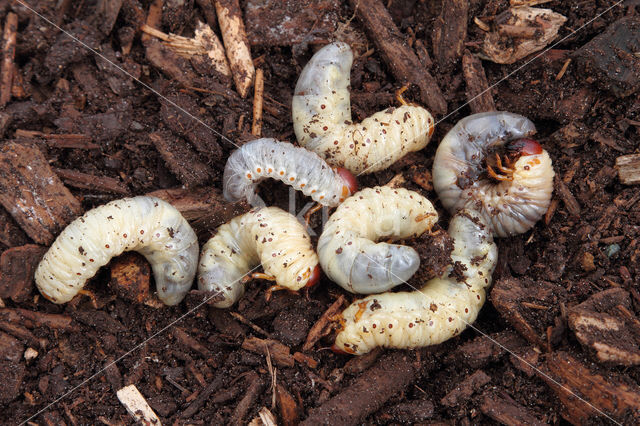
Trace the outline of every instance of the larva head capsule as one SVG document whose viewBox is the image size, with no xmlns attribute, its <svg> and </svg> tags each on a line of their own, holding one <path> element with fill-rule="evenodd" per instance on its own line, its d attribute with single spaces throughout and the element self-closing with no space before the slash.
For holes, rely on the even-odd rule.
<svg viewBox="0 0 640 426">
<path fill-rule="evenodd" d="M 315 286 L 319 281 L 321 277 L 321 270 L 320 265 L 316 265 L 311 274 L 305 286 L 306 288 L 310 288 Z"/>
<path fill-rule="evenodd" d="M 355 193 L 358 189 L 358 184 L 356 178 L 350 171 L 346 169 L 338 166 L 335 170 L 337 174 L 341 177 L 344 182 L 343 192 L 342 197 L 345 198 Z M 345 194 L 344 188 L 348 189 L 348 194 Z"/>
<path fill-rule="evenodd" d="M 542 154 L 543 150 L 540 144 L 536 141 L 532 139 L 526 138 L 522 138 L 509 142 L 506 147 L 509 152 L 519 155 L 535 155 Z"/>
</svg>

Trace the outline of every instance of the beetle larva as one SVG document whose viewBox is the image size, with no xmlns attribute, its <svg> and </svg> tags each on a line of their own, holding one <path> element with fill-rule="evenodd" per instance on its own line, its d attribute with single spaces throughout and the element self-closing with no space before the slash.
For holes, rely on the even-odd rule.
<svg viewBox="0 0 640 426">
<path fill-rule="evenodd" d="M 318 281 L 320 274 L 317 256 L 312 247 L 310 238 L 303 225 L 292 215 L 276 207 L 266 207 L 240 215 L 218 228 L 216 235 L 203 246 L 198 269 L 198 286 L 200 290 L 221 293 L 223 299 L 213 305 L 219 308 L 231 307 L 244 293 L 244 283 L 241 279 L 255 267 L 262 264 L 265 273 L 273 278 L 279 286 L 292 290 L 298 290 L 306 286 L 312 286 Z"/>
<path fill-rule="evenodd" d="M 54 303 L 69 302 L 82 288 L 88 279 L 94 276 L 98 269 L 108 263 L 111 258 L 127 251 L 137 251 L 146 257 L 152 267 L 159 299 L 168 305 L 175 305 L 183 299 L 193 283 L 198 259 L 198 240 L 190 225 L 172 205 L 160 199 L 149 196 L 138 196 L 113 201 L 88 211 L 68 225 L 56 239 L 38 266 L 35 275 L 35 281 L 41 293 Z"/>
<path fill-rule="evenodd" d="M 255 189 L 259 182 L 267 178 L 271 178 L 279 180 L 302 192 L 319 203 L 331 207 L 336 206 L 358 189 L 355 178 L 348 170 L 341 168 L 334 170 L 321 158 L 317 154 L 285 142 L 280 142 L 274 139 L 263 138 L 246 143 L 229 157 L 224 172 L 224 196 L 227 201 L 233 202 L 245 197 L 250 204 L 255 206 L 259 203 Z"/>
<path fill-rule="evenodd" d="M 454 241 L 454 249 L 451 255 L 452 264 L 440 277 L 429 280 L 421 290 L 409 292 L 388 293 L 370 296 L 352 303 L 342 314 L 340 329 L 335 341 L 334 350 L 359 355 L 369 352 L 376 347 L 413 348 L 439 344 L 459 334 L 470 324 L 474 322 L 485 300 L 485 289 L 491 284 L 491 276 L 497 260 L 497 247 L 493 240 L 491 229 L 487 225 L 481 215 L 474 211 L 466 209 L 457 213 L 450 222 L 449 232 Z"/>
<path fill-rule="evenodd" d="M 372 115 L 358 124 L 351 122 L 351 108 L 349 88 L 353 55 L 349 46 L 342 42 L 334 42 L 320 49 L 305 66 L 298 80 L 292 102 L 292 111 L 295 134 L 301 145 L 326 159 L 329 164 L 346 168 L 355 174 L 370 173 L 385 169 L 409 152 L 420 150 L 426 146 L 434 131 L 434 120 L 430 113 L 422 107 L 410 105 L 404 105 L 398 108 L 390 108 Z"/>
<path fill-rule="evenodd" d="M 523 116 L 506 112 L 488 112 L 471 115 L 461 120 L 448 132 L 437 149 L 433 167 L 433 184 L 443 205 L 452 213 L 466 206 L 476 209 L 492 227 L 496 236 L 503 237 L 524 232 L 532 227 L 545 213 L 550 203 L 553 186 L 554 173 L 549 155 L 537 142 L 527 138 L 536 132 L 534 124 Z M 506 148 L 505 166 L 496 150 Z M 495 161 L 494 167 L 487 161 Z"/>
<path fill-rule="evenodd" d="M 329 278 L 350 292 L 359 293 L 376 293 L 385 291 L 409 279 L 418 269 L 420 262 L 418 253 L 411 247 L 383 242 L 375 243 L 376 240 L 387 238 L 401 239 L 416 237 L 431 229 L 438 219 L 438 215 L 430 201 L 418 193 L 401 188 L 384 187 L 367 188 L 355 194 L 339 206 L 326 224 L 318 242 L 318 254 L 322 268 Z"/>
</svg>

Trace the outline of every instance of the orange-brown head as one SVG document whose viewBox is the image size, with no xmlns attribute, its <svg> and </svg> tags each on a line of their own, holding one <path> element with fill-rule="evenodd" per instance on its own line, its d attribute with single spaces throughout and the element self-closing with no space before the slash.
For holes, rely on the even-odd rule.
<svg viewBox="0 0 640 426">
<path fill-rule="evenodd" d="M 342 199 L 354 194 L 358 190 L 358 186 L 356 178 L 350 171 L 344 168 L 338 167 L 335 172 L 343 179 L 345 185 L 346 191 L 343 189 Z M 344 192 L 348 191 L 348 193 Z"/>
<path fill-rule="evenodd" d="M 305 288 L 310 288 L 314 286 L 319 282 L 321 275 L 321 270 L 320 265 L 316 265 L 312 272 L 306 285 L 305 284 Z"/>
<path fill-rule="evenodd" d="M 540 144 L 536 140 L 526 138 L 522 138 L 509 142 L 507 146 L 508 151 L 509 151 L 520 156 L 525 155 L 533 155 L 542 154 L 543 150 Z"/>
</svg>

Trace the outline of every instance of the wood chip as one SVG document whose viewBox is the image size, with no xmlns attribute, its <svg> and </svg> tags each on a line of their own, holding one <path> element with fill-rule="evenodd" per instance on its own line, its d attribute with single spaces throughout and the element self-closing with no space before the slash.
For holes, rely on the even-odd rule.
<svg viewBox="0 0 640 426">
<path fill-rule="evenodd" d="M 288 391 L 284 386 L 285 385 L 278 384 L 276 388 L 277 392 L 277 403 L 282 420 L 283 426 L 294 426 L 298 424 L 299 420 L 299 414 L 301 410 L 293 396 Z"/>
<path fill-rule="evenodd" d="M 232 74 L 235 83 L 236 89 L 243 99 L 247 96 L 255 74 L 255 68 L 252 60 L 247 37 L 245 31 L 241 11 L 238 0 L 215 0 L 216 10 L 227 56 L 229 60 Z"/>
<path fill-rule="evenodd" d="M 631 154 L 617 157 L 615 167 L 618 172 L 618 177 L 622 183 L 627 185 L 640 184 L 640 154 Z"/>
<path fill-rule="evenodd" d="M 507 425 L 527 425 L 542 426 L 547 424 L 536 417 L 526 408 L 519 404 L 510 397 L 501 397 L 491 393 L 486 393 L 481 406 L 481 411 L 486 415 L 498 422 Z"/>
<path fill-rule="evenodd" d="M 469 5 L 469 0 L 450 0 L 442 2 L 442 9 L 439 17 L 435 20 L 432 37 L 433 45 L 433 54 L 442 71 L 451 70 L 459 60 L 462 55 L 467 34 L 467 25 Z"/>
<path fill-rule="evenodd" d="M 151 408 L 143 396 L 138 390 L 135 385 L 129 385 L 117 391 L 117 396 L 120 401 L 125 407 L 129 413 L 136 421 L 144 424 L 162 426 L 159 418 Z"/>
<path fill-rule="evenodd" d="M 445 114 L 447 110 L 447 103 L 435 79 L 422 65 L 413 50 L 408 46 L 384 5 L 380 0 L 349 0 L 350 6 L 355 10 L 358 17 L 362 21 L 381 56 L 397 80 L 402 84 L 415 83 L 420 89 L 422 103 L 428 106 L 433 114 Z"/>
<path fill-rule="evenodd" d="M 262 69 L 257 69 L 256 74 L 254 89 L 253 116 L 252 129 L 251 133 L 256 137 L 260 137 L 262 129 L 262 116 L 263 104 L 264 82 L 264 74 Z"/>
<path fill-rule="evenodd" d="M 466 96 L 472 112 L 477 113 L 491 111 L 496 111 L 496 107 L 494 102 L 492 90 L 489 86 L 485 71 L 481 61 L 478 57 L 466 51 L 462 59 L 462 69 L 466 84 Z"/>
<path fill-rule="evenodd" d="M 50 245 L 62 229 L 83 212 L 79 202 L 62 183 L 59 178 L 50 167 L 45 157 L 38 149 L 15 143 L 10 141 L 0 149 L 0 169 L 6 171 L 0 175 L 0 202 L 32 240 L 40 244 Z"/>
<path fill-rule="evenodd" d="M 6 17 L 3 39 L 3 57 L 1 70 L 0 89 L 0 107 L 4 107 L 11 98 L 12 93 L 13 81 L 16 68 L 14 64 L 15 51 L 18 25 L 18 17 L 14 12 L 9 12 Z"/>
<path fill-rule="evenodd" d="M 312 327 L 309 332 L 306 340 L 302 348 L 303 353 L 309 351 L 315 344 L 319 340 L 330 333 L 334 329 L 336 324 L 332 319 L 332 318 L 341 313 L 345 300 L 344 295 L 340 295 L 340 297 L 327 309 L 316 323 Z"/>
<path fill-rule="evenodd" d="M 63 181 L 67 185 L 78 188 L 91 190 L 99 192 L 107 192 L 127 196 L 125 195 L 130 195 L 130 191 L 119 179 L 103 176 L 97 176 L 72 170 L 55 168 L 54 171 Z"/>
<path fill-rule="evenodd" d="M 166 131 L 157 131 L 148 135 L 167 166 L 176 177 L 188 188 L 205 185 L 211 181 L 215 173 L 208 165 L 200 161 L 198 153 L 181 139 Z"/>
<path fill-rule="evenodd" d="M 0 257 L 0 297 L 5 298 L 10 298 L 16 302 L 24 302 L 30 297 L 34 287 L 34 273 L 37 266 L 47 249 L 39 245 L 28 244 L 23 246 L 15 247 L 5 250 Z"/>
<path fill-rule="evenodd" d="M 472 374 L 467 377 L 441 399 L 441 404 L 449 407 L 453 407 L 465 401 L 475 392 L 483 386 L 490 382 L 491 378 L 481 370 L 477 370 Z"/>
<path fill-rule="evenodd" d="M 95 149 L 100 149 L 100 146 L 92 142 L 91 137 L 83 134 L 53 134 L 30 130 L 17 129 L 15 132 L 15 138 L 34 139 L 40 138 L 45 140 L 47 146 L 54 148 L 61 148 L 84 149 L 88 150 Z"/>
<path fill-rule="evenodd" d="M 271 356 L 276 364 L 287 367 L 293 367 L 295 363 L 295 359 L 290 353 L 289 347 L 273 339 L 262 339 L 253 337 L 249 337 L 244 340 L 242 344 L 242 348 L 249 351 L 262 354 L 265 356 Z"/>
<path fill-rule="evenodd" d="M 245 395 L 236 407 L 232 415 L 230 424 L 236 425 L 243 424 L 248 413 L 251 408 L 260 395 L 264 387 L 264 382 L 257 373 L 253 372 L 247 377 L 250 383 L 245 393 Z"/>
</svg>

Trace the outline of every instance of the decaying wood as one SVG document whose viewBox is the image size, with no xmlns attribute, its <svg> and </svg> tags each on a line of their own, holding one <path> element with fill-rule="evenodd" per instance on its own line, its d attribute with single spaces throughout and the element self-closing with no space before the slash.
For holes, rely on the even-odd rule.
<svg viewBox="0 0 640 426">
<path fill-rule="evenodd" d="M 225 47 L 236 89 L 242 98 L 245 98 L 253 81 L 255 70 L 251 56 L 248 40 L 245 31 L 241 11 L 238 0 L 215 0 L 216 11 Z"/>
<path fill-rule="evenodd" d="M 566 298 L 566 289 L 549 282 L 507 277 L 497 281 L 491 291 L 490 298 L 491 302 L 505 320 L 511 324 L 523 337 L 531 343 L 541 348 L 548 348 L 548 341 L 545 333 L 547 328 L 550 324 L 545 324 L 543 330 L 539 330 L 530 322 L 537 315 L 530 312 L 532 308 L 521 303 L 534 301 L 536 306 L 543 306 L 549 309 L 544 311 L 546 317 L 553 319 L 553 314 L 559 311 L 558 298 Z M 541 313 L 538 309 L 532 309 Z"/>
<path fill-rule="evenodd" d="M 571 192 L 568 187 L 560 177 L 557 174 L 554 179 L 555 187 L 558 194 L 563 201 L 567 210 L 571 215 L 575 217 L 579 217 L 581 209 L 579 204 Z"/>
<path fill-rule="evenodd" d="M 428 106 L 433 114 L 444 114 L 447 110 L 447 103 L 435 79 L 421 64 L 416 55 L 406 42 L 383 4 L 380 0 L 349 0 L 350 6 L 356 11 L 357 15 L 367 29 L 371 38 L 374 42 L 379 51 L 381 56 L 397 80 L 402 84 L 412 83 L 417 85 L 420 89 L 422 103 Z"/>
<path fill-rule="evenodd" d="M 15 138 L 34 139 L 44 139 L 47 145 L 53 148 L 61 148 L 84 149 L 90 150 L 93 149 L 100 149 L 100 146 L 92 142 L 91 137 L 83 134 L 53 134 L 30 130 L 17 129 L 15 132 Z"/>
<path fill-rule="evenodd" d="M 203 235 L 212 232 L 220 225 L 229 221 L 235 217 L 250 210 L 250 206 L 244 200 L 236 203 L 227 203 L 224 199 L 219 189 L 212 187 L 200 187 L 189 190 L 182 188 L 176 188 L 159 190 L 146 194 L 157 197 L 172 204 L 185 218 L 199 235 Z"/>
<path fill-rule="evenodd" d="M 592 39 L 573 54 L 581 71 L 595 78 L 600 87 L 611 92 L 618 97 L 626 97 L 640 90 L 640 58 L 637 54 L 640 50 L 640 17 L 636 16 L 627 16 L 613 23 L 603 32 Z"/>
<path fill-rule="evenodd" d="M 253 116 L 252 129 L 251 133 L 256 137 L 260 137 L 261 133 L 262 125 L 263 95 L 264 89 L 264 75 L 263 71 L 260 67 L 256 72 L 256 75 L 254 89 Z"/>
<path fill-rule="evenodd" d="M 123 195 L 128 195 L 131 193 L 128 189 L 119 179 L 103 176 L 97 176 L 72 170 L 55 168 L 54 171 L 63 181 L 66 184 L 73 187 L 101 192 L 106 192 Z"/>
<path fill-rule="evenodd" d="M 72 318 L 67 315 L 59 314 L 50 314 L 38 311 L 33 311 L 22 309 L 2 308 L 0 311 L 0 320 L 12 323 L 20 324 L 30 328 L 41 327 L 47 327 L 51 329 L 64 330 L 71 329 Z"/>
<path fill-rule="evenodd" d="M 619 178 L 622 183 L 627 185 L 640 184 L 640 154 L 631 154 L 617 157 L 615 168 L 617 169 Z"/>
<path fill-rule="evenodd" d="M 294 426 L 298 424 L 300 409 L 296 401 L 293 397 L 282 384 L 277 384 L 276 391 L 277 389 L 277 404 L 280 411 L 283 426 Z"/>
<path fill-rule="evenodd" d="M 160 69 L 170 78 L 178 82 L 185 87 L 194 87 L 199 80 L 188 61 L 181 57 L 165 46 L 159 41 L 154 38 L 145 43 L 146 50 L 145 51 L 146 57 L 152 65 Z"/>
<path fill-rule="evenodd" d="M 117 390 L 117 397 L 132 417 L 138 422 L 145 424 L 161 426 L 160 420 L 153 410 L 151 408 L 144 397 L 133 384 Z"/>
<path fill-rule="evenodd" d="M 21 362 L 17 363 L 10 361 L 0 360 L 0 377 L 2 377 L 2 386 L 0 386 L 0 403 L 9 403 L 20 395 L 20 391 L 26 371 L 25 365 Z"/>
<path fill-rule="evenodd" d="M 460 383 L 444 397 L 441 400 L 441 404 L 449 407 L 453 407 L 469 398 L 475 392 L 483 386 L 490 382 L 491 378 L 481 370 L 478 370 L 466 378 Z"/>
<path fill-rule="evenodd" d="M 496 107 L 494 101 L 492 91 L 489 86 L 482 62 L 478 57 L 466 51 L 462 59 L 462 69 L 466 84 L 466 96 L 472 112 L 477 113 L 491 111 L 495 111 Z"/>
<path fill-rule="evenodd" d="M 127 252 L 111 260 L 109 265 L 110 271 L 110 286 L 115 293 L 122 299 L 135 303 L 144 304 L 151 307 L 158 308 L 165 306 L 159 300 L 150 293 L 151 269 L 147 260 L 141 254 L 134 252 Z"/>
<path fill-rule="evenodd" d="M 154 0 L 149 7 L 149 11 L 147 16 L 146 25 L 153 28 L 159 28 L 162 17 L 163 0 Z M 144 43 L 148 42 L 151 38 L 150 34 L 143 33 L 141 36 L 141 41 Z"/>
<path fill-rule="evenodd" d="M 340 295 L 340 297 L 327 309 L 316 323 L 312 327 L 309 332 L 306 340 L 302 348 L 303 353 L 309 351 L 315 344 L 319 340 L 330 333 L 335 328 L 336 324 L 333 320 L 334 317 L 340 313 L 345 302 L 345 298 L 344 295 Z"/>
<path fill-rule="evenodd" d="M 481 407 L 483 413 L 496 421 L 506 425 L 527 425 L 542 426 L 546 424 L 531 413 L 526 408 L 519 404 L 509 397 L 505 398 L 491 393 L 486 393 Z"/>
<path fill-rule="evenodd" d="M 253 405 L 264 388 L 264 382 L 258 374 L 253 373 L 247 378 L 250 382 L 248 389 L 247 389 L 243 398 L 238 404 L 234 410 L 230 424 L 238 425 L 243 423 L 250 409 Z"/>
<path fill-rule="evenodd" d="M 546 359 L 544 374 L 539 375 L 556 394 L 566 408 L 562 414 L 565 419 L 575 425 L 583 425 L 598 419 L 602 422 L 605 418 L 602 413 L 612 417 L 623 424 L 639 423 L 640 419 L 640 387 L 614 377 L 612 373 L 608 373 L 606 377 L 591 372 L 589 368 L 577 359 L 564 352 L 556 352 Z"/>
<path fill-rule="evenodd" d="M 467 23 L 468 17 L 469 1 L 465 0 L 443 0 L 441 12 L 434 24 L 432 40 L 434 57 L 443 71 L 452 69 L 462 55 L 467 34 Z"/>
<path fill-rule="evenodd" d="M 50 167 L 45 157 L 38 149 L 11 142 L 3 146 L 0 151 L 0 202 L 32 240 L 39 244 L 50 245 L 61 230 L 83 211 L 79 202 L 69 191 Z"/>
<path fill-rule="evenodd" d="M 7 15 L 4 28 L 3 43 L 3 57 L 1 70 L 0 91 L 0 107 L 4 107 L 11 98 L 14 75 L 16 70 L 14 62 L 18 22 L 18 17 L 14 12 L 9 12 Z"/>
<path fill-rule="evenodd" d="M 27 236 L 5 209 L 0 207 L 0 243 L 10 248 L 11 247 L 19 246 L 27 244 L 29 240 Z"/>
<path fill-rule="evenodd" d="M 206 359 L 211 358 L 212 354 L 210 350 L 196 339 L 190 335 L 184 330 L 180 327 L 174 326 L 172 330 L 172 334 L 173 336 L 179 344 L 196 352 L 203 356 Z"/>
<path fill-rule="evenodd" d="M 34 286 L 33 275 L 39 262 L 46 251 L 46 247 L 38 245 L 29 244 L 23 246 L 15 247 L 8 249 L 1 254 L 0 259 L 0 297 L 5 298 L 10 298 L 14 301 L 19 302 L 26 301 L 30 296 Z"/>
<path fill-rule="evenodd" d="M 110 34 L 115 24 L 124 0 L 101 0 L 98 1 L 92 23 L 98 27 L 102 33 L 106 35 Z"/>
<path fill-rule="evenodd" d="M 374 366 L 365 372 L 352 384 L 344 389 L 338 394 L 317 408 L 312 409 L 308 417 L 301 425 L 307 425 L 328 424 L 337 425 L 356 424 L 360 422 L 370 414 L 375 412 L 391 398 L 399 394 L 416 379 L 417 368 L 411 354 L 406 352 L 393 352 L 382 356 Z"/>
<path fill-rule="evenodd" d="M 273 339 L 263 339 L 252 337 L 247 337 L 242 344 L 242 348 L 249 351 L 262 354 L 265 356 L 271 356 L 276 364 L 287 367 L 293 367 L 295 363 L 295 359 L 290 353 L 289 347 Z"/>
<path fill-rule="evenodd" d="M 177 54 L 185 58 L 189 59 L 194 56 L 199 55 L 208 57 L 214 70 L 226 77 L 231 77 L 231 70 L 227 61 L 224 49 L 220 41 L 209 25 L 199 22 L 197 22 L 193 38 L 189 38 L 173 34 L 167 34 L 151 26 L 144 24 L 140 29 L 146 34 L 163 40 L 163 44 Z"/>
<path fill-rule="evenodd" d="M 170 132 L 162 131 L 149 133 L 149 137 L 167 165 L 169 169 L 187 188 L 204 185 L 210 181 L 214 175 L 214 171 L 206 164 L 200 161 L 198 154 L 188 145 Z"/>
<path fill-rule="evenodd" d="M 318 364 L 318 361 L 307 355 L 300 352 L 294 352 L 293 357 L 298 363 L 307 365 L 308 367 L 313 369 L 317 368 Z"/>
<path fill-rule="evenodd" d="M 182 412 L 181 417 L 188 419 L 198 412 L 204 404 L 208 401 L 210 397 L 213 393 L 218 391 L 223 385 L 223 379 L 222 375 L 218 375 L 215 379 L 208 384 L 206 388 L 201 391 L 193 402 Z"/>
<path fill-rule="evenodd" d="M 596 358 L 601 362 L 609 364 L 631 366 L 640 364 L 640 322 L 631 312 L 631 300 L 628 292 L 620 288 L 611 288 L 592 296 L 584 302 L 569 309 L 568 322 L 569 326 L 575 333 L 580 343 L 595 353 Z"/>
<path fill-rule="evenodd" d="M 0 360 L 7 360 L 15 363 L 19 362 L 23 355 L 24 349 L 24 345 L 17 339 L 10 335 L 0 331 Z"/>
</svg>

